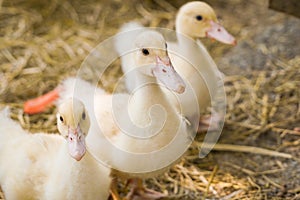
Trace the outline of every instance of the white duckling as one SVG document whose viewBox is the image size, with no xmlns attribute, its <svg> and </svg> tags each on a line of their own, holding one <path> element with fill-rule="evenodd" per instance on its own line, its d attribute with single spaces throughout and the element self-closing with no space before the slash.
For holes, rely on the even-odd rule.
<svg viewBox="0 0 300 200">
<path fill-rule="evenodd" d="M 110 152 L 114 153 L 110 160 L 110 164 L 115 170 L 114 172 L 119 176 L 129 178 L 143 178 L 152 177 L 164 172 L 177 160 L 183 155 L 191 142 L 190 134 L 186 122 L 171 103 L 162 90 L 161 85 L 177 93 L 183 93 L 185 86 L 183 81 L 174 70 L 167 53 L 166 43 L 162 35 L 157 32 L 148 30 L 140 32 L 136 38 L 132 42 L 134 51 L 126 55 L 126 60 L 121 62 L 129 62 L 132 67 L 131 73 L 137 86 L 134 90 L 131 96 L 127 94 L 103 95 L 95 96 L 95 102 L 101 101 L 101 106 L 95 105 L 96 118 L 100 129 L 114 146 Z M 161 197 L 161 195 L 149 190 L 142 188 L 140 179 L 136 179 L 136 184 L 129 196 L 136 194 L 148 199 L 155 199 Z M 90 145 L 91 151 L 97 155 L 97 152 L 101 152 L 100 148 L 95 145 Z"/>
<path fill-rule="evenodd" d="M 89 130 L 90 123 L 88 114 L 82 102 L 75 99 L 69 99 L 59 106 L 59 110 L 57 116 L 57 125 L 61 136 L 57 134 L 47 134 L 41 133 L 35 134 L 31 134 L 21 128 L 19 124 L 8 118 L 3 110 L 0 115 L 0 183 L 5 195 L 6 199 L 10 200 L 19 199 L 47 199 L 51 200 L 56 199 L 93 199 L 103 200 L 109 198 L 110 176 L 109 178 L 110 170 L 100 164 L 86 151 L 85 142 L 85 138 Z"/>
<path fill-rule="evenodd" d="M 58 94 L 62 100 L 71 93 L 85 103 L 93 103 L 87 107 L 91 117 L 91 131 L 87 138 L 87 145 L 92 154 L 97 158 L 111 166 L 117 176 L 128 178 L 146 178 L 155 176 L 164 172 L 177 160 L 182 156 L 192 141 L 186 122 L 166 96 L 158 82 L 174 92 L 180 93 L 184 92 L 185 84 L 181 78 L 174 69 L 167 54 L 166 43 L 162 35 L 154 31 L 143 31 L 132 42 L 134 51 L 127 55 L 127 60 L 132 64 L 133 68 L 132 72 L 134 79 L 140 87 L 135 90 L 132 95 L 126 94 L 107 94 L 96 87 L 83 82 L 82 80 L 70 79 L 62 84 L 63 89 L 57 90 Z M 143 198 L 154 199 L 161 197 L 162 195 L 142 187 L 141 179 L 134 179 L 136 184 L 129 196 L 138 195 Z M 77 90 L 81 91 L 85 86 L 85 91 L 94 91 L 80 94 Z"/>
<path fill-rule="evenodd" d="M 168 42 L 169 55 L 176 71 L 180 74 L 186 82 L 186 89 L 184 93 L 176 95 L 176 99 L 169 91 L 164 90 L 176 105 L 181 107 L 181 114 L 193 120 L 197 115 L 199 117 L 200 112 L 205 111 L 207 107 L 214 98 L 218 89 L 218 85 L 222 77 L 222 76 L 213 60 L 203 45 L 197 38 L 208 37 L 213 38 L 227 44 L 235 44 L 236 42 L 234 38 L 218 23 L 214 10 L 206 3 L 198 1 L 195 1 L 184 4 L 180 9 L 176 18 L 176 32 L 178 43 Z M 126 58 L 122 60 L 122 69 L 126 77 L 126 85 L 129 92 L 132 92 L 136 85 L 133 78 L 129 76 L 128 72 L 132 69 L 132 65 L 128 64 L 128 62 L 123 62 Z M 133 22 L 123 25 L 122 32 L 131 31 L 125 36 L 132 35 L 134 38 L 134 35 L 145 28 L 138 24 Z M 118 40 L 116 47 L 120 55 L 121 54 L 128 50 L 128 44 Z"/>
<path fill-rule="evenodd" d="M 236 41 L 218 22 L 214 10 L 206 3 L 199 1 L 185 3 L 179 10 L 176 19 L 176 32 L 178 43 L 169 43 L 170 55 L 172 62 L 174 62 L 174 67 L 183 78 L 188 81 L 186 91 L 183 95 L 178 95 L 180 104 L 183 108 L 183 116 L 192 117 L 197 109 L 193 108 L 192 97 L 196 95 L 198 102 L 199 109 L 198 112 L 203 112 L 209 104 L 213 101 L 218 89 L 218 84 L 222 78 L 222 75 L 211 57 L 202 43 L 197 39 L 200 38 L 207 37 L 215 39 L 221 42 L 234 45 Z"/>
</svg>

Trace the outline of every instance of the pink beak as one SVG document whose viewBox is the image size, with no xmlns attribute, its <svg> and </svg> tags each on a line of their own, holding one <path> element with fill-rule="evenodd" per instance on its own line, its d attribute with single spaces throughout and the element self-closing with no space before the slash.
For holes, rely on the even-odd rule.
<svg viewBox="0 0 300 200">
<path fill-rule="evenodd" d="M 215 39 L 223 43 L 227 44 L 236 45 L 237 42 L 236 41 L 234 37 L 230 34 L 227 31 L 224 27 L 217 23 L 211 20 L 210 22 L 211 26 L 211 27 L 206 33 L 207 37 Z"/>
<path fill-rule="evenodd" d="M 185 84 L 183 80 L 175 70 L 168 56 L 167 56 L 163 59 L 161 59 L 158 55 L 156 58 L 156 65 L 153 69 L 152 71 L 154 76 L 163 84 L 169 89 L 180 94 L 181 92 L 182 94 L 185 90 Z"/>
<path fill-rule="evenodd" d="M 69 149 L 69 153 L 75 160 L 80 161 L 85 154 L 86 152 L 86 148 L 85 139 L 83 134 L 81 131 L 79 126 L 74 130 L 73 130 L 69 128 L 69 132 L 67 140 Z"/>
</svg>

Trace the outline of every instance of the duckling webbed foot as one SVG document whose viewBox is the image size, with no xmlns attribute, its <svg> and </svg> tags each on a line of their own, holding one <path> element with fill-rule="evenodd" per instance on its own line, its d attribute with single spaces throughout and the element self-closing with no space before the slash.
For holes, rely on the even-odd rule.
<svg viewBox="0 0 300 200">
<path fill-rule="evenodd" d="M 118 182 L 117 184 L 117 178 L 115 177 L 113 177 L 111 183 L 110 191 L 111 197 L 113 200 L 121 200 L 121 198 L 118 192 L 117 187 Z"/>
<path fill-rule="evenodd" d="M 212 114 L 201 116 L 200 118 L 198 130 L 197 132 L 200 133 L 200 132 L 215 131 L 219 130 L 221 128 L 223 120 L 223 115 L 220 114 L 214 111 L 212 111 Z"/>
<path fill-rule="evenodd" d="M 129 180 L 131 181 L 131 189 L 130 191 L 125 198 L 125 200 L 155 200 L 160 199 L 166 196 L 165 194 L 149 189 L 148 189 L 144 187 L 141 179 L 140 179 L 137 178 Z"/>
</svg>

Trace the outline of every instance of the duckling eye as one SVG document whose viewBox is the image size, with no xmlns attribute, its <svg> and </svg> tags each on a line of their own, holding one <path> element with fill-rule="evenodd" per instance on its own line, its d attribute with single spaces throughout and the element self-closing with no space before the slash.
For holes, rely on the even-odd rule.
<svg viewBox="0 0 300 200">
<path fill-rule="evenodd" d="M 85 112 L 83 112 L 82 115 L 82 119 L 85 120 L 86 116 Z"/>
<path fill-rule="evenodd" d="M 150 54 L 148 49 L 142 49 L 143 56 L 144 55 L 146 56 Z"/>
<path fill-rule="evenodd" d="M 61 122 L 64 122 L 64 120 L 62 116 L 59 117 L 59 118 Z"/>
<path fill-rule="evenodd" d="M 200 21 L 204 18 L 200 15 L 197 15 L 196 18 L 197 21 Z"/>
</svg>

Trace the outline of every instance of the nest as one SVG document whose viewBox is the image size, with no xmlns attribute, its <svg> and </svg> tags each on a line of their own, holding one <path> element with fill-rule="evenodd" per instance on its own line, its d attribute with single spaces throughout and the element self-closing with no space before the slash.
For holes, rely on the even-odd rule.
<svg viewBox="0 0 300 200">
<path fill-rule="evenodd" d="M 213 152 L 203 159 L 198 159 L 198 151 L 202 135 L 198 136 L 181 162 L 171 168 L 169 172 L 159 177 L 146 180 L 147 186 L 167 194 L 169 199 L 235 199 L 298 198 L 300 190 L 297 186 L 298 182 L 289 183 L 289 179 L 280 179 L 286 169 L 298 162 L 296 158 L 300 154 L 299 147 L 300 97 L 300 57 L 286 60 L 273 59 L 269 69 L 250 72 L 244 75 L 236 75 L 228 76 L 224 79 L 227 98 L 227 113 L 220 145 L 215 147 L 218 152 Z M 56 133 L 55 116 L 56 108 L 50 108 L 44 113 L 36 115 L 30 115 L 24 114 L 22 109 L 24 101 L 38 96 L 56 87 L 64 78 L 75 75 L 83 60 L 98 43 L 115 34 L 123 23 L 138 18 L 145 26 L 159 26 L 173 29 L 177 9 L 184 2 L 178 1 L 172 3 L 158 0 L 141 2 L 137 1 L 107 1 L 99 2 L 91 0 L 83 2 L 76 2 L 67 0 L 42 2 L 34 0 L 27 1 L 15 0 L 13 1 L 3 1 L 0 10 L 0 33 L 1 37 L 0 48 L 0 107 L 9 106 L 12 112 L 11 117 L 19 122 L 23 128 L 33 133 L 38 132 Z M 116 63 L 105 74 L 101 80 L 100 85 L 111 92 L 121 74 L 120 65 Z M 213 46 L 220 55 L 229 49 Z M 249 161 L 252 155 L 237 153 L 241 152 L 254 153 L 256 161 Z M 127 193 L 124 184 L 120 183 L 120 193 Z M 290 177 L 296 177 L 295 172 L 290 171 Z M 258 161 L 269 164 L 257 166 Z M 258 148 L 248 148 L 244 145 L 250 145 Z M 0 191 L 0 200 L 4 198 Z"/>
</svg>

